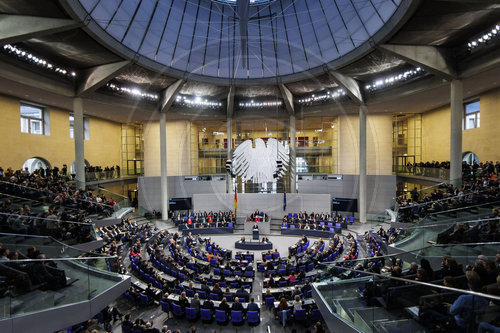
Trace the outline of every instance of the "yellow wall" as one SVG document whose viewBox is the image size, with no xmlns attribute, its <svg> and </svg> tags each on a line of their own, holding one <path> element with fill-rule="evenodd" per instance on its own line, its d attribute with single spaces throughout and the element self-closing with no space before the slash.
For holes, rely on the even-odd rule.
<svg viewBox="0 0 500 333">
<path fill-rule="evenodd" d="M 367 174 L 386 175 L 392 173 L 392 116 L 388 114 L 367 114 Z M 339 121 L 339 164 L 338 169 L 340 174 L 355 174 L 359 173 L 359 116 L 351 115 L 341 115 Z"/>
<path fill-rule="evenodd" d="M 10 167 L 14 169 L 20 169 L 26 160 L 33 157 L 41 157 L 45 159 L 53 166 L 61 168 L 63 164 L 67 164 L 69 169 L 74 160 L 74 140 L 69 137 L 69 111 L 48 107 L 50 121 L 50 135 L 39 135 L 20 132 L 20 102 L 17 98 L 0 95 L 0 110 L 2 117 L 0 124 L 0 131 L 2 135 L 2 143 L 0 147 L 0 164 L 4 169 Z M 120 124 L 95 118 L 89 118 L 89 133 L 90 139 L 85 141 L 85 157 L 90 164 L 105 166 L 120 165 Z"/>
<path fill-rule="evenodd" d="M 462 147 L 462 152 L 471 151 L 476 154 L 481 161 L 494 160 L 492 161 L 500 160 L 500 136 L 498 128 L 498 116 L 500 113 L 500 89 L 496 89 L 480 96 L 480 127 L 475 129 L 463 130 Z M 422 161 L 449 161 L 450 139 L 450 107 L 446 106 L 422 114 Z"/>
<path fill-rule="evenodd" d="M 423 113 L 422 116 L 422 161 L 448 161 L 450 152 L 450 111 L 449 107 L 445 107 Z"/>
<path fill-rule="evenodd" d="M 189 175 L 191 170 L 191 158 L 190 149 L 191 129 L 190 122 L 186 121 L 171 121 L 166 123 L 167 159 L 167 175 L 172 176 Z M 149 122 L 144 125 L 144 151 L 145 177 L 160 176 L 161 172 L 160 165 L 160 147 L 159 122 Z"/>
</svg>

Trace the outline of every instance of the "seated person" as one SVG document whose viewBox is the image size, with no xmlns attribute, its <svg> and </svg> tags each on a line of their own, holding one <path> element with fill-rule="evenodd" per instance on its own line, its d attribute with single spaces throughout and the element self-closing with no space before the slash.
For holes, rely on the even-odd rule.
<svg viewBox="0 0 500 333">
<path fill-rule="evenodd" d="M 260 315 L 260 309 L 258 305 L 254 301 L 254 297 L 251 297 L 250 299 L 250 303 L 248 303 L 247 309 L 247 313 L 249 311 L 257 311 Z"/>
<path fill-rule="evenodd" d="M 231 308 L 232 311 L 239 311 L 244 312 L 244 310 L 243 305 L 239 302 L 239 298 L 237 297 L 235 297 L 234 301 Z"/>
</svg>

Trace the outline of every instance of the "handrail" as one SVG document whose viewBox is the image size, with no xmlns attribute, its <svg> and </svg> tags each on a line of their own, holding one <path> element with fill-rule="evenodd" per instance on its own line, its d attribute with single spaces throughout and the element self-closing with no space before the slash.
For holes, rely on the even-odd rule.
<svg viewBox="0 0 500 333">
<path fill-rule="evenodd" d="M 500 296 L 491 295 L 473 291 L 439 285 L 421 281 L 413 280 L 405 279 L 407 278 L 396 277 L 389 275 L 385 275 L 377 273 L 367 271 L 363 271 L 345 267 L 336 265 L 339 263 L 333 262 L 325 263 L 328 266 L 339 268 L 343 270 L 356 272 L 361 273 L 368 275 L 376 276 L 383 279 L 391 279 L 408 283 L 409 284 L 417 284 L 434 288 L 444 289 L 450 291 L 464 293 L 472 295 L 479 296 L 491 299 L 500 301 Z M 350 280 L 343 280 L 340 282 L 347 282 Z"/>
<path fill-rule="evenodd" d="M 36 219 L 49 221 L 53 221 L 67 223 L 84 225 L 89 226 L 93 225 L 93 223 L 91 222 L 80 222 L 63 220 L 57 219 L 53 219 L 40 217 L 28 215 L 22 215 L 11 213 L 6 213 L 0 212 L 0 215 L 9 216 L 9 217 L 12 216 L 21 218 L 32 219 Z"/>
<path fill-rule="evenodd" d="M 0 179 L 0 183 L 5 183 L 11 185 L 17 186 L 18 187 L 30 189 L 38 191 L 39 191 L 42 189 L 30 187 L 29 186 L 21 185 L 14 183 L 8 182 L 1 180 Z M 112 208 L 113 206 L 102 203 L 94 202 L 92 200 L 91 204 L 92 203 L 99 205 L 110 207 Z M 90 202 L 76 197 L 74 199 L 78 200 L 79 201 L 86 202 Z M 52 193 L 56 193 L 54 192 L 50 191 Z M 60 205 L 60 206 L 64 206 L 65 207 L 64 205 Z M 22 198 L 21 196 L 20 198 Z M 55 204 L 54 202 L 53 204 Z"/>
<path fill-rule="evenodd" d="M 35 262 L 56 261 L 79 260 L 103 259 L 117 259 L 120 257 L 116 256 L 100 256 L 98 257 L 79 257 L 59 258 L 55 258 L 35 259 L 23 259 L 11 260 L 0 262 L 1 263 L 3 264 L 8 263 L 18 263 Z"/>
<path fill-rule="evenodd" d="M 490 191 L 490 189 L 484 189 L 480 191 L 474 191 L 461 194 L 445 198 L 430 201 L 414 204 L 408 205 L 410 206 L 398 207 L 401 209 L 412 208 L 432 204 L 437 202 L 451 200 L 457 198 L 464 198 L 472 194 L 480 194 L 487 191 Z"/>
<path fill-rule="evenodd" d="M 14 195 L 1 192 L 0 191 L 0 195 L 2 195 L 14 198 L 21 199 L 29 201 L 33 201 L 38 202 L 44 204 L 48 204 L 48 203 L 39 200 L 28 198 L 26 198 Z M 70 207 L 63 205 L 59 205 L 55 204 L 53 205 L 60 206 L 61 206 L 68 209 L 75 210 L 80 210 L 77 208 Z M 49 204 L 53 204 L 54 203 L 49 203 Z"/>
<path fill-rule="evenodd" d="M 97 188 L 101 191 L 105 191 L 121 197 L 126 199 L 130 199 L 128 197 L 112 191 L 110 191 L 106 189 L 99 185 L 97 185 Z"/>
<path fill-rule="evenodd" d="M 445 223 L 429 224 L 414 226 L 405 227 L 403 230 L 414 229 L 421 229 L 431 227 L 436 227 L 441 226 L 450 225 L 458 223 L 478 223 L 485 222 L 493 220 L 499 220 L 500 218 L 500 217 L 496 217 L 494 218 L 489 218 L 473 220 L 465 221 L 456 221 Z"/>
<path fill-rule="evenodd" d="M 489 205 L 497 203 L 500 203 L 500 199 L 496 201 L 488 202 L 472 206 L 468 206 L 464 207 L 454 208 L 449 210 L 437 212 L 429 213 L 429 215 L 445 214 L 448 213 L 456 211 L 464 210 L 472 208 L 480 207 L 482 206 Z"/>
<path fill-rule="evenodd" d="M 372 260 L 383 259 L 401 256 L 406 254 L 413 255 L 417 257 L 423 256 L 419 252 L 430 248 L 441 247 L 450 247 L 467 246 L 490 245 L 499 245 L 500 247 L 500 242 L 491 242 L 487 243 L 470 243 L 448 244 L 435 244 L 420 248 L 416 250 L 409 251 L 402 249 L 398 248 L 398 250 L 403 251 L 398 253 L 384 255 L 380 255 L 375 257 L 369 257 L 353 259 L 349 259 L 340 261 L 322 262 L 318 264 L 325 264 L 325 265 L 333 263 L 337 263 L 354 262 L 354 263 L 368 260 Z"/>
<path fill-rule="evenodd" d="M 41 235 L 25 234 L 5 233 L 0 232 L 0 236 L 12 236 L 28 238 L 41 238 L 48 239 L 56 243 L 62 247 L 71 249 L 75 251 L 88 254 L 93 254 L 90 252 L 82 251 L 82 250 L 70 245 L 66 244 L 61 241 L 58 240 L 51 236 Z"/>
</svg>

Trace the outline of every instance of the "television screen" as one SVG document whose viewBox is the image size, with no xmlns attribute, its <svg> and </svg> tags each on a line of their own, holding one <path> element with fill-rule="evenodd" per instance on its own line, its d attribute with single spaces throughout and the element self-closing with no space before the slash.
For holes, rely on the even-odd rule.
<svg viewBox="0 0 500 333">
<path fill-rule="evenodd" d="M 192 210 L 192 199 L 190 198 L 170 198 L 169 203 L 169 209 L 172 211 L 188 210 Z"/>
<path fill-rule="evenodd" d="M 343 198 L 332 198 L 332 211 L 353 212 L 357 212 L 358 210 L 357 199 Z"/>
</svg>

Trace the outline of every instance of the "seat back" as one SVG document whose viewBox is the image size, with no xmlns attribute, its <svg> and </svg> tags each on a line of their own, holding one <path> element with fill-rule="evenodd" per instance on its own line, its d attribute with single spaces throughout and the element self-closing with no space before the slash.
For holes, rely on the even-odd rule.
<svg viewBox="0 0 500 333">
<path fill-rule="evenodd" d="M 218 300 L 216 301 L 220 300 L 219 297 L 220 296 L 216 293 L 210 293 L 210 298 L 213 300 Z"/>
<path fill-rule="evenodd" d="M 172 304 L 173 311 L 174 315 L 179 316 L 180 316 L 184 315 L 184 313 L 181 306 L 180 306 L 176 304 Z"/>
<path fill-rule="evenodd" d="M 295 310 L 295 315 L 294 313 L 295 319 L 295 320 L 300 321 L 304 321 L 306 318 L 306 310 L 304 309 L 300 309 L 302 310 Z"/>
<path fill-rule="evenodd" d="M 160 301 L 160 306 L 161 304 L 162 311 L 167 312 L 167 313 L 170 312 L 170 304 L 168 302 Z"/>
<path fill-rule="evenodd" d="M 210 321 L 212 318 L 212 314 L 210 309 L 200 309 L 201 320 L 202 319 L 204 321 Z"/>
<path fill-rule="evenodd" d="M 219 322 L 226 322 L 226 315 L 225 311 L 221 310 L 217 310 L 215 311 L 216 313 L 216 321 Z"/>
<path fill-rule="evenodd" d="M 186 319 L 196 319 L 197 317 L 196 309 L 194 308 L 186 307 L 185 312 L 186 310 Z"/>
<path fill-rule="evenodd" d="M 274 304 L 275 298 L 273 297 L 266 297 L 265 301 L 266 303 L 266 307 L 270 309 L 273 308 L 274 308 Z"/>
<path fill-rule="evenodd" d="M 247 314 L 247 319 L 248 323 L 259 323 L 260 321 L 259 315 L 258 311 L 248 311 Z"/>
<path fill-rule="evenodd" d="M 231 311 L 231 316 L 233 324 L 234 323 L 241 323 L 243 321 L 242 316 L 242 311 Z"/>
</svg>

